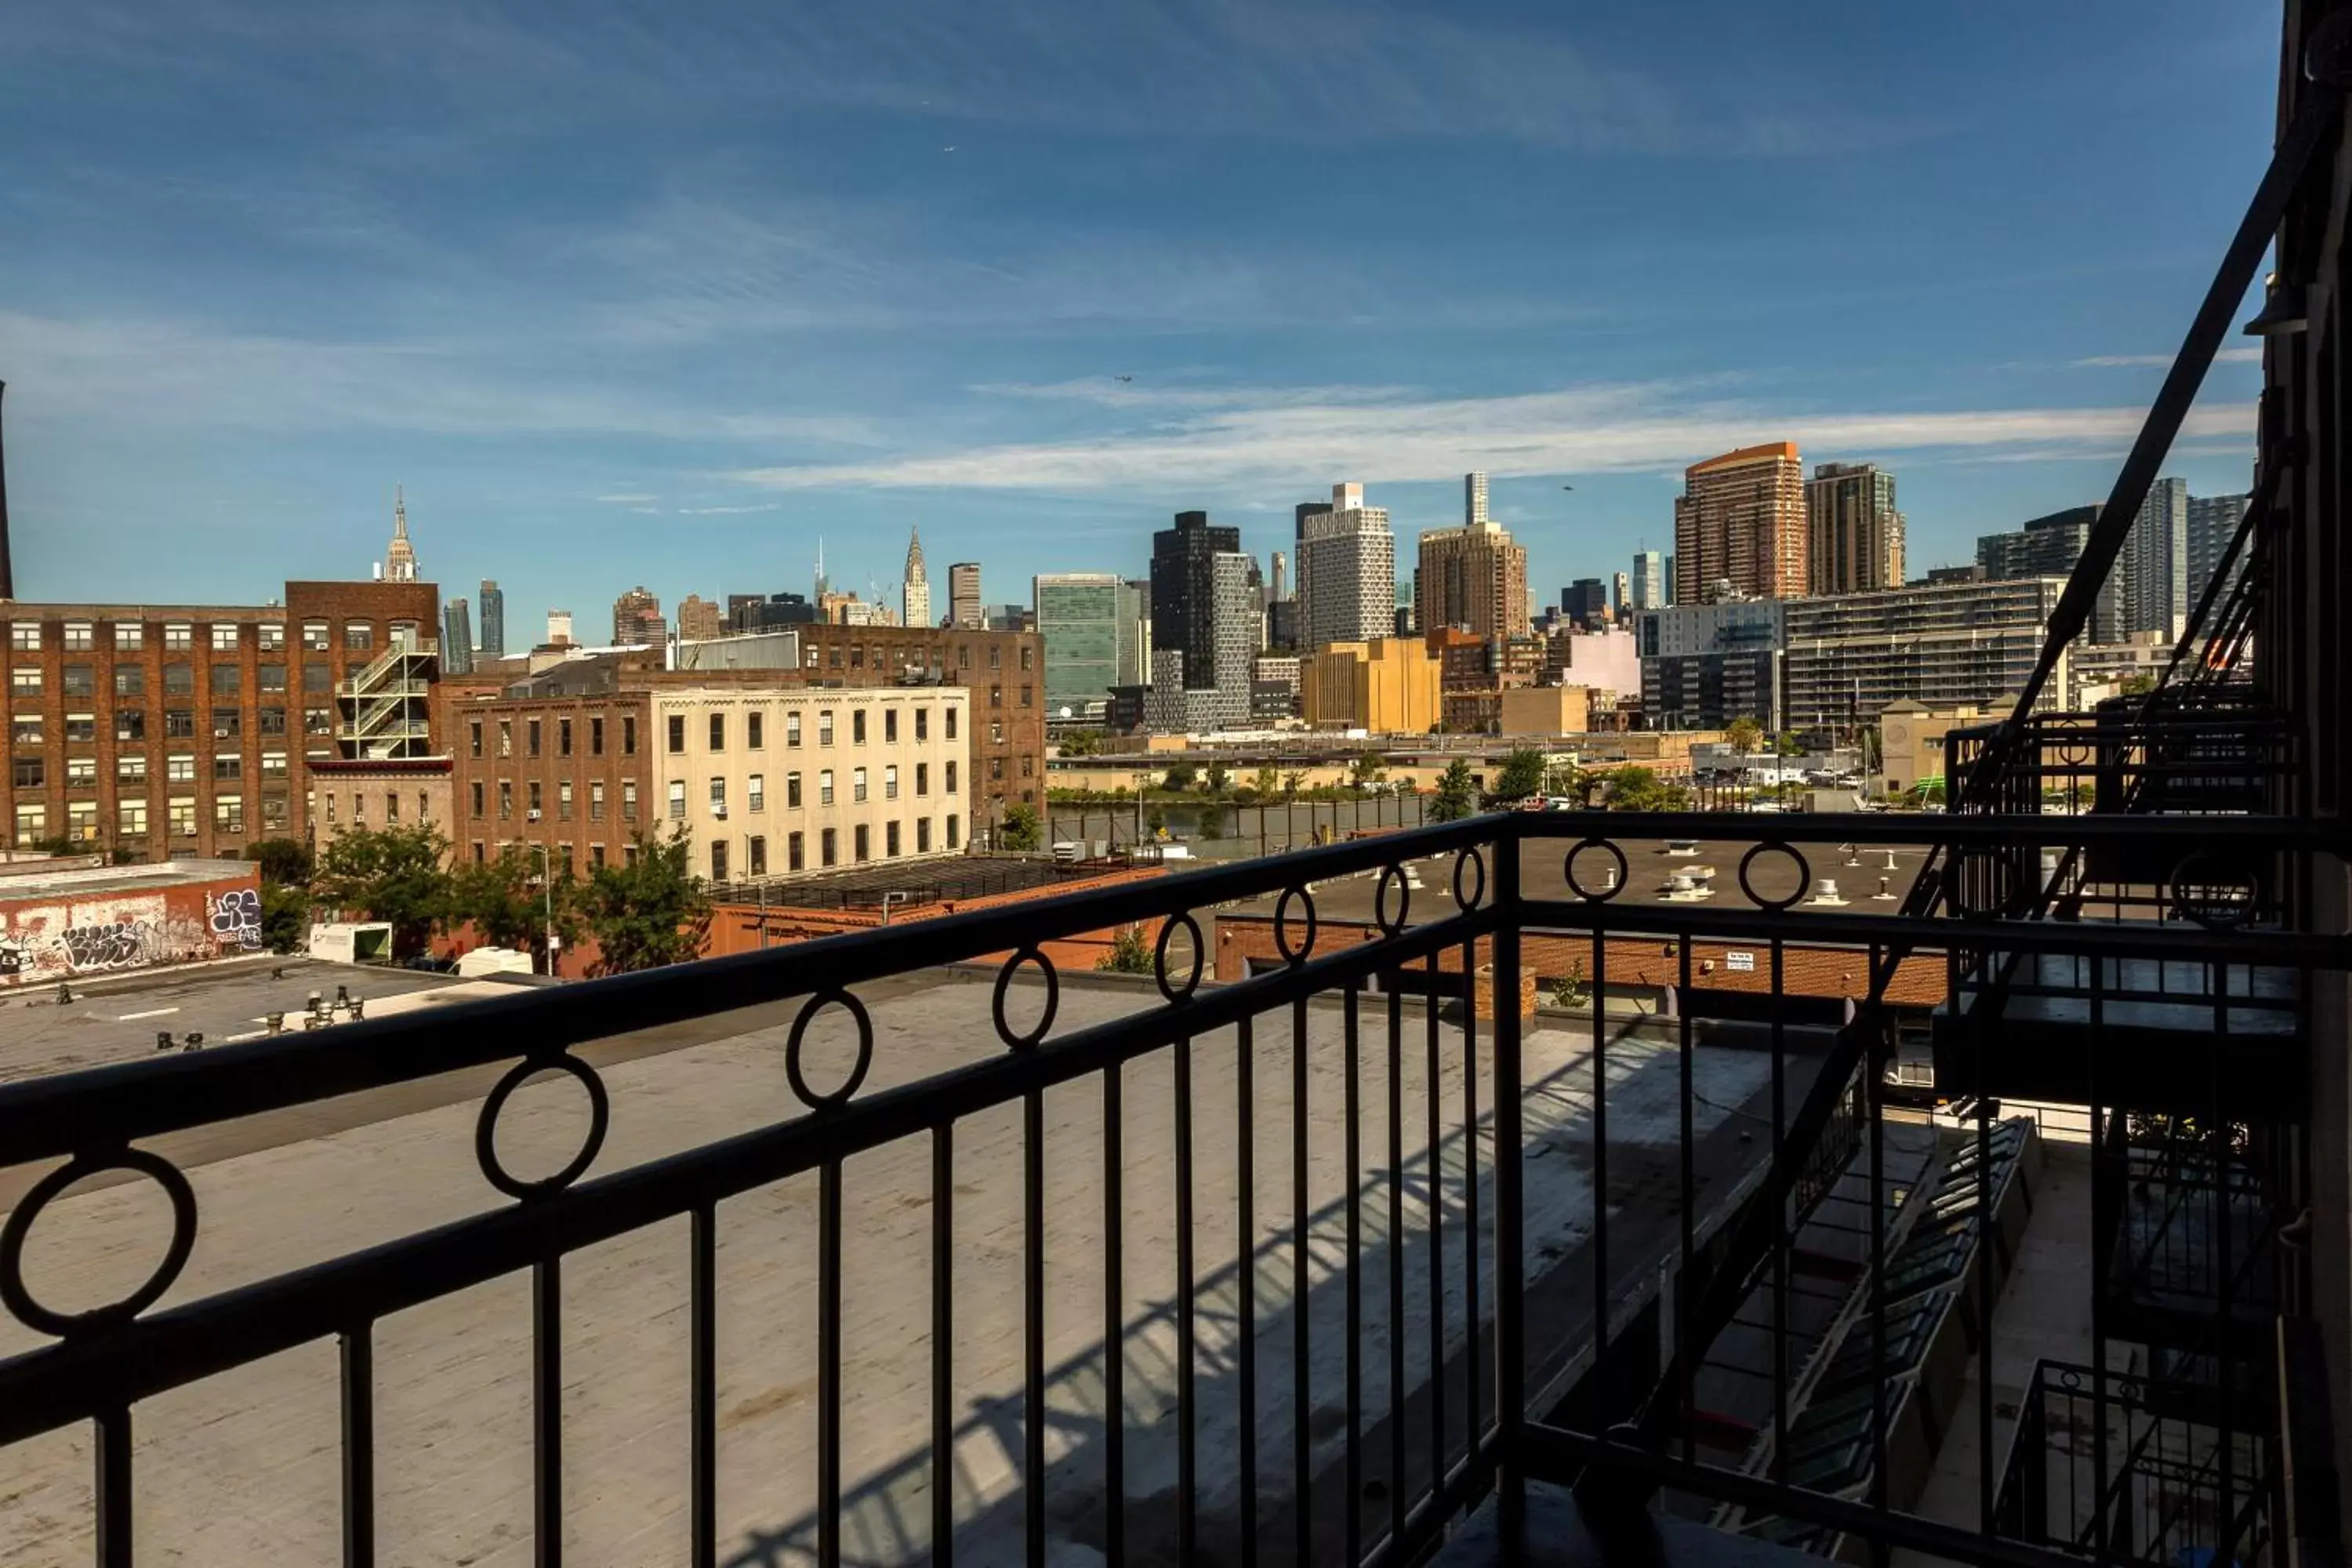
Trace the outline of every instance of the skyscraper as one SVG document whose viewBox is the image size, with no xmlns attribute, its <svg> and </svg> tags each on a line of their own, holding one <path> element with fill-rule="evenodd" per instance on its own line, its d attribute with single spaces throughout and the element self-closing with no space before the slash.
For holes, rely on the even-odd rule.
<svg viewBox="0 0 2352 1568">
<path fill-rule="evenodd" d="M 2127 534 L 2120 563 L 2123 632 L 2157 632 L 2166 637 L 2176 637 L 2190 605 L 2188 597 L 2188 497 L 2185 480 L 2175 478 L 2155 480 Z"/>
<path fill-rule="evenodd" d="M 2019 529 L 1978 537 L 1977 563 L 1984 581 L 1998 582 L 2034 577 L 2071 575 L 2103 507 L 2095 503 L 2063 510 L 2029 521 Z M 2088 634 L 2092 643 L 2107 644 L 2122 640 L 2120 572 L 2110 574 L 2095 600 Z"/>
<path fill-rule="evenodd" d="M 2250 503 L 2250 495 L 2241 494 L 2189 498 L 2187 536 L 2186 609 L 2193 610 L 2234 539 Z M 2231 577 L 2243 577 L 2248 552 L 2242 551 L 2232 567 Z"/>
<path fill-rule="evenodd" d="M 1634 553 L 1631 576 L 1633 606 L 1635 611 L 1663 608 L 1665 602 L 1665 559 L 1660 552 L 1643 550 Z"/>
<path fill-rule="evenodd" d="M 1895 506 L 1895 477 L 1870 463 L 1817 465 L 1812 479 L 1804 485 L 1808 526 L 1808 577 L 1811 595 L 1825 595 L 1877 591 L 1904 585 L 1904 518 Z"/>
<path fill-rule="evenodd" d="M 404 498 L 400 487 L 395 487 L 395 512 L 394 535 L 387 548 L 384 567 L 384 580 L 392 582 L 413 582 L 416 580 L 417 565 L 407 531 Z"/>
<path fill-rule="evenodd" d="M 1328 500 L 1297 503 L 1294 510 L 1294 544 L 1305 540 L 1308 519 L 1331 511 L 1331 504 Z"/>
<path fill-rule="evenodd" d="M 1486 473 L 1474 471 L 1465 475 L 1465 504 L 1464 521 L 1468 527 L 1482 524 L 1489 521 L 1489 501 L 1488 479 Z"/>
<path fill-rule="evenodd" d="M 473 667 L 473 653 L 468 603 L 464 597 L 449 600 L 443 607 L 444 644 L 440 657 L 440 668 L 445 674 L 460 675 L 470 673 Z"/>
<path fill-rule="evenodd" d="M 659 599 L 639 584 L 622 595 L 614 603 L 613 613 L 613 641 L 615 646 L 658 645 L 667 641 L 667 624 L 661 614 Z"/>
<path fill-rule="evenodd" d="M 1246 722 L 1250 710 L 1252 662 L 1257 650 L 1250 574 L 1253 559 L 1239 552 L 1239 530 L 1211 525 L 1204 511 L 1176 513 L 1173 528 L 1155 532 L 1150 582 L 1151 695 L 1147 720 L 1155 730 L 1203 729 Z"/>
<path fill-rule="evenodd" d="M 1297 633 L 1302 650 L 1336 641 L 1364 641 L 1388 635 L 1393 620 L 1395 581 L 1394 541 L 1385 509 L 1364 505 L 1360 483 L 1335 484 L 1328 509 L 1303 517 L 1304 537 L 1297 542 L 1299 609 Z"/>
<path fill-rule="evenodd" d="M 1561 608 L 1563 618 L 1586 630 L 1600 630 L 1608 623 L 1607 585 L 1599 578 L 1577 579 L 1562 591 Z"/>
<path fill-rule="evenodd" d="M 485 579 L 479 581 L 478 598 L 480 612 L 480 638 L 478 647 L 480 654 L 490 658 L 504 656 L 503 593 L 494 580 Z"/>
<path fill-rule="evenodd" d="M 953 627 L 969 629 L 983 629 L 985 623 L 981 595 L 981 568 L 978 563 L 952 563 L 950 568 L 950 620 Z"/>
<path fill-rule="evenodd" d="M 722 636 L 726 626 L 726 612 L 718 602 L 703 600 L 698 595 L 690 594 L 677 606 L 676 624 L 679 637 L 693 640 L 707 640 Z"/>
<path fill-rule="evenodd" d="M 927 627 L 932 626 L 930 593 L 919 531 L 910 529 L 910 539 L 903 568 L 902 604 L 902 622 L 908 627 Z"/>
<path fill-rule="evenodd" d="M 1756 597 L 1802 596 L 1809 588 L 1808 529 L 1801 461 L 1795 442 L 1779 442 L 1738 449 L 1685 468 L 1685 492 L 1675 501 L 1676 578 L 1675 590 L 1677 602 L 1698 603 L 1726 583 L 1735 595 Z"/>
<path fill-rule="evenodd" d="M 1044 639 L 1044 700 L 1047 720 L 1087 717 L 1107 704 L 1111 686 L 1120 684 L 1121 615 L 1132 605 L 1132 592 L 1116 574 L 1097 573 L 1042 574 L 1032 580 L 1035 628 Z"/>
<path fill-rule="evenodd" d="M 1629 623 L 1632 607 L 1630 602 L 1631 595 L 1630 578 L 1627 573 L 1618 572 L 1612 576 L 1612 616 L 1614 623 L 1622 626 Z"/>
<path fill-rule="evenodd" d="M 1289 598 L 1287 558 L 1284 552 L 1277 550 L 1271 553 L 1271 580 L 1269 603 L 1277 603 Z"/>
<path fill-rule="evenodd" d="M 1424 636 L 1446 628 L 1465 629 L 1485 639 L 1524 635 L 1528 625 L 1526 552 L 1505 529 L 1482 517 L 1455 528 L 1423 531 L 1420 536 L 1412 600 L 1414 627 Z M 1468 478 L 1478 482 L 1468 510 L 1483 510 L 1485 476 L 1474 474 Z"/>
</svg>

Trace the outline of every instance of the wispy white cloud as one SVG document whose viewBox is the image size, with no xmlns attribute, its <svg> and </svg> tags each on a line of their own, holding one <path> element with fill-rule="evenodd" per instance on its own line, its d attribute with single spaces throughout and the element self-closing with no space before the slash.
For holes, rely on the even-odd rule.
<svg viewBox="0 0 2352 1568">
<path fill-rule="evenodd" d="M 1391 384 L 1266 387 L 1207 386 L 1108 374 L 1048 383 L 985 383 L 973 384 L 967 390 L 983 396 L 1088 403 L 1108 407 L 1202 409 L 1391 403 L 1415 389 Z"/>
<path fill-rule="evenodd" d="M 658 496 L 649 493 L 626 492 L 603 494 L 593 497 L 599 503 L 635 505 L 654 502 L 659 500 Z"/>
<path fill-rule="evenodd" d="M 754 514 L 780 510 L 781 502 L 676 508 L 677 516 L 713 516 Z"/>
<path fill-rule="evenodd" d="M 2136 408 L 2027 408 L 1944 411 L 1827 412 L 1723 398 L 1706 384 L 1647 383 L 1586 386 L 1517 396 L 1234 407 L 1198 413 L 1174 426 L 1058 442 L 1003 444 L 866 462 L 764 467 L 734 476 L 747 484 L 779 489 L 937 487 L 1092 494 L 1139 487 L 1167 489 L 1297 482 L 1306 476 L 1347 476 L 1391 481 L 1449 479 L 1468 468 L 1506 475 L 1675 468 L 1719 451 L 1765 439 L 1794 438 L 1811 452 L 1861 456 L 1948 448 L 2019 457 L 2072 458 L 2131 438 L 2145 416 Z M 2193 410 L 2184 436 L 2251 438 L 2252 416 L 2249 407 L 2224 405 Z"/>
<path fill-rule="evenodd" d="M 2069 362 L 2074 368 L 2168 367 L 2174 363 L 2176 355 L 2172 353 L 2132 353 L 2087 356 Z M 2232 346 L 2220 349 L 2214 356 L 2216 363 L 2260 363 L 2263 352 L 2259 346 Z"/>
</svg>

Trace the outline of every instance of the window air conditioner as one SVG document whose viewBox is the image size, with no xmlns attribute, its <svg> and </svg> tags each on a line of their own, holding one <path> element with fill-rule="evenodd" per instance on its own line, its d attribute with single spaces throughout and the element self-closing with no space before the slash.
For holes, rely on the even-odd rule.
<svg viewBox="0 0 2352 1568">
<path fill-rule="evenodd" d="M 715 818 L 724 820 L 728 816 L 728 806 L 722 802 L 713 804 L 712 814 Z"/>
<path fill-rule="evenodd" d="M 541 808 L 529 808 L 526 815 L 528 821 L 536 822 L 541 820 L 542 813 Z"/>
</svg>

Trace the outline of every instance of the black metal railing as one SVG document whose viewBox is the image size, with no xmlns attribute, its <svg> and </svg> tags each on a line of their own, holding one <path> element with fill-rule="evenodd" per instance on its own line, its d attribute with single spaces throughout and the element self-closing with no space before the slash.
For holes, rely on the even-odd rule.
<svg viewBox="0 0 2352 1568">
<path fill-rule="evenodd" d="M 1879 1086 L 1897 1005 L 1970 1006 L 1940 984 L 1951 952 L 2343 969 L 2345 942 L 2267 924 L 2022 920 L 1933 900 L 1885 915 L 1820 901 L 1811 864 L 1857 837 L 1853 816 L 1714 817 L 1549 813 L 1494 816 L 761 952 L 0 1088 L 0 1175 L 22 1178 L 0 1240 L 0 1452 L 84 1508 L 5 1518 L 46 1560 L 128 1563 L 157 1519 L 192 1531 L 188 1561 L 220 1553 L 219 1520 L 189 1524 L 151 1474 L 234 1468 L 238 1419 L 300 1424 L 338 1463 L 252 1483 L 310 1490 L 268 1514 L 271 1555 L 362 1563 L 460 1554 L 467 1525 L 415 1479 L 417 1435 L 390 1415 L 437 1311 L 462 1361 L 488 1335 L 515 1359 L 512 1469 L 451 1480 L 554 1563 L 609 1525 L 616 1504 L 578 1473 L 623 1451 L 650 1514 L 677 1531 L 646 1552 L 706 1563 L 1042 1561 L 1070 1542 L 1119 1563 L 1409 1563 L 1490 1491 L 1510 1505 L 1531 1478 L 1698 1510 L 1832 1549 L 1841 1536 L 1979 1563 L 2058 1562 L 1994 1509 L 2002 1449 L 2000 1299 L 2031 1175 L 1990 1091 L 1963 1135 L 1891 1119 Z M 256 1242 L 260 1217 L 350 1206 L 317 1169 L 223 1158 L 312 1107 L 364 1128 L 457 1074 L 481 1184 L 414 1226 L 353 1233 L 289 1216 L 282 1249 Z M 2162 821 L 1957 816 L 1867 818 L 1860 838 L 1943 857 L 2169 841 L 2185 853 L 2308 854 L 2311 828 L 2252 816 L 2203 823 L 2186 845 Z M 709 1097 L 721 1136 L 622 1134 L 679 1114 L 671 1070 L 632 1076 L 625 1036 L 755 1032 L 793 1101 L 747 1121 L 737 1089 Z M 1156 930 L 1155 974 L 1142 981 L 1059 973 L 1057 941 L 1140 921 Z M 1271 971 L 1215 984 L 1220 905 L 1278 893 Z M 1714 901 L 1648 902 L 1663 839 L 1702 838 L 1738 866 Z M 586 1109 L 577 1140 L 522 1173 L 501 1121 L 571 1094 Z M 1976 1426 L 1973 1526 L 1922 1500 L 1944 1434 Z M 59 1306 L 77 1240 L 152 1275 L 109 1304 Z M 169 1200 L 169 1237 L 139 1253 L 106 1207 L 143 1180 Z M 629 1385 L 678 1408 L 614 1434 L 606 1379 L 669 1359 Z M 611 1294 L 663 1282 L 666 1310 L 583 1329 Z M 1581 1011 L 1532 1009 L 1536 969 L 1589 978 Z M 1825 972 L 1847 976 L 1849 1021 L 1827 1026 L 1799 1005 Z M 2213 1397 L 2249 1432 L 2263 1403 L 2226 1374 Z M 1824 1388 L 1917 1388 L 1849 1416 Z M 1737 1442 L 1711 1391 L 1728 1378 L 1751 1392 Z M 1316 905 L 1360 878 L 1370 912 L 1345 922 Z M 1937 1381 L 1952 1354 L 1979 1358 L 1974 1402 Z M 414 1159 L 342 1170 L 357 1184 L 407 1184 Z M 800 1282 L 788 1297 L 741 1278 L 752 1254 Z M 2000 1076 L 2000 1019 L 1975 1018 L 1987 1084 Z M 2130 1102 L 2131 1084 L 2093 1077 L 2092 1116 Z M 770 1393 L 740 1396 L 735 1361 L 761 1365 Z M 792 1413 L 791 1441 L 760 1424 L 768 1408 Z M 1624 1005 L 1665 985 L 1670 1012 Z"/>
</svg>

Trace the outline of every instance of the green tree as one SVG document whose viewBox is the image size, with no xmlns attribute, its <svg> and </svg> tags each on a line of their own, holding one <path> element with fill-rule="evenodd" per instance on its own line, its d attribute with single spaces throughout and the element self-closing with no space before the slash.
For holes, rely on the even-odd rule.
<svg viewBox="0 0 2352 1568">
<path fill-rule="evenodd" d="M 1381 782 L 1385 775 L 1385 759 L 1377 750 L 1367 749 L 1354 758 L 1350 765 L 1350 783 L 1358 788 L 1365 788 Z"/>
<path fill-rule="evenodd" d="M 1162 784 L 1166 790 L 1174 793 L 1189 792 L 1196 782 L 1196 770 L 1191 763 L 1178 762 L 1168 766 Z"/>
<path fill-rule="evenodd" d="M 310 849 L 302 841 L 290 838 L 270 838 L 248 845 L 246 854 L 247 859 L 257 863 L 263 882 L 308 887 L 314 875 L 314 859 Z"/>
<path fill-rule="evenodd" d="M 1779 734 L 1776 747 L 1781 756 L 1801 756 L 1806 749 L 1795 730 L 1785 730 Z"/>
<path fill-rule="evenodd" d="M 263 944 L 275 953 L 290 954 L 304 950 L 312 911 L 310 884 L 316 869 L 312 855 L 305 843 L 287 837 L 260 840 L 247 847 L 247 858 L 258 864 L 260 881 L 261 923 Z"/>
<path fill-rule="evenodd" d="M 1081 758 L 1100 755 L 1103 750 L 1103 738 L 1100 731 L 1092 730 L 1077 730 L 1065 734 L 1057 743 L 1060 756 L 1070 758 Z"/>
<path fill-rule="evenodd" d="M 392 925 L 394 956 L 404 958 L 425 952 L 433 928 L 443 921 L 449 907 L 450 878 L 445 865 L 449 843 L 428 825 L 400 827 L 348 828 L 331 840 L 319 862 L 314 889 L 321 902 Z"/>
<path fill-rule="evenodd" d="M 1099 971 L 1134 974 L 1153 974 L 1156 971 L 1153 948 L 1140 923 L 1120 927 L 1115 933 L 1110 952 L 1097 962 L 1096 968 Z"/>
<path fill-rule="evenodd" d="M 690 868 L 690 835 L 682 829 L 666 840 L 642 832 L 635 838 L 634 856 L 624 856 L 624 864 L 598 866 L 578 893 L 577 905 L 583 923 L 601 949 L 594 971 L 600 975 L 622 973 L 689 961 L 702 952 L 712 913 L 709 900 Z"/>
<path fill-rule="evenodd" d="M 999 831 L 999 846 L 1003 848 L 1021 853 L 1034 852 L 1041 847 L 1044 836 L 1043 823 L 1037 811 L 1031 805 L 1016 802 L 1006 808 Z"/>
<path fill-rule="evenodd" d="M 1733 719 L 1725 730 L 1725 742 L 1740 754 L 1745 755 L 1754 752 L 1762 743 L 1764 731 L 1759 722 L 1750 716 L 1742 715 Z"/>
<path fill-rule="evenodd" d="M 450 910 L 446 923 L 450 929 L 469 921 L 485 943 L 528 952 L 543 963 L 551 916 L 556 935 L 568 946 L 578 942 L 582 927 L 579 885 L 566 868 L 553 866 L 530 846 L 509 842 L 495 858 L 462 866 L 452 875 Z M 551 889 L 541 879 L 551 870 L 554 876 Z"/>
<path fill-rule="evenodd" d="M 1286 797 L 1295 798 L 1305 786 L 1307 775 L 1303 770 L 1292 769 L 1282 775 L 1282 789 Z"/>
<path fill-rule="evenodd" d="M 1203 784 L 1204 791 L 1213 795 L 1221 795 L 1225 792 L 1230 783 L 1230 771 L 1223 761 L 1212 761 L 1206 768 Z"/>
<path fill-rule="evenodd" d="M 1146 816 L 1146 826 L 1155 836 L 1166 828 L 1167 818 L 1164 808 L 1158 805 L 1153 805 L 1148 810 Z"/>
<path fill-rule="evenodd" d="M 1256 795 L 1262 798 L 1273 795 L 1282 787 L 1281 776 L 1271 763 L 1262 765 L 1255 772 L 1252 787 Z"/>
<path fill-rule="evenodd" d="M 1446 822 L 1471 816 L 1475 809 L 1475 788 L 1467 760 L 1457 757 L 1450 763 L 1436 788 L 1426 816 L 1429 821 Z"/>
<path fill-rule="evenodd" d="M 1609 805 L 1612 810 L 1633 812 L 1672 811 L 1685 809 L 1689 802 L 1686 790 L 1661 780 L 1654 770 L 1637 765 L 1620 768 L 1609 774 Z"/>
<path fill-rule="evenodd" d="M 1546 782 L 1546 759 L 1542 753 L 1531 748 L 1520 748 L 1508 752 L 1498 770 L 1487 797 L 1487 805 L 1508 805 L 1522 801 L 1541 792 Z"/>
<path fill-rule="evenodd" d="M 2123 680 L 2118 689 L 2120 695 L 2142 695 L 2154 690 L 2157 678 L 2151 673 L 2142 672 L 2131 675 Z"/>
<path fill-rule="evenodd" d="M 1213 806 L 1202 809 L 1199 814 L 1197 833 L 1200 839 L 1213 841 L 1223 837 L 1222 808 Z"/>
</svg>

